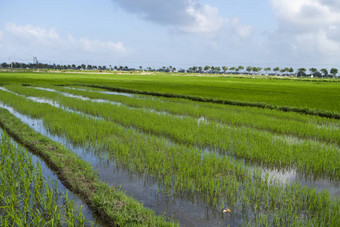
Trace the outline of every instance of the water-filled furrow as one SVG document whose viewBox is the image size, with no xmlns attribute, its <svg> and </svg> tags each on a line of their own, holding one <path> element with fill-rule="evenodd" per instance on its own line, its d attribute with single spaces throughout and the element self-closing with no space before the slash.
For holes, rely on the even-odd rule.
<svg viewBox="0 0 340 227">
<path fill-rule="evenodd" d="M 255 130 L 267 132 L 271 133 L 275 135 L 287 138 L 293 138 L 293 140 L 304 139 L 308 139 L 308 137 L 290 134 L 287 135 L 280 132 L 275 131 L 268 129 L 261 128 L 254 126 L 242 125 L 236 126 L 232 124 L 229 124 L 225 122 L 221 122 L 217 120 L 212 120 L 202 116 L 198 118 L 196 117 L 179 114 L 176 114 L 165 111 L 161 111 L 150 108 L 131 107 L 131 106 L 125 104 L 120 102 L 116 102 L 103 99 L 93 99 L 79 95 L 74 95 L 69 93 L 56 90 L 47 88 L 33 87 L 32 88 L 54 92 L 61 94 L 67 97 L 76 98 L 87 101 L 91 101 L 101 103 L 108 103 L 114 105 L 120 106 L 124 106 L 126 108 L 133 110 L 140 109 L 160 115 L 167 115 L 173 117 L 182 119 L 184 118 L 188 118 L 197 120 L 197 124 L 204 123 L 214 122 L 217 126 L 230 128 L 233 127 L 242 127 L 249 128 Z M 316 141 L 321 143 L 325 143 L 332 144 L 339 147 L 340 146 L 336 143 L 324 141 L 321 139 L 314 138 L 310 138 L 311 141 Z M 332 128 L 336 129 L 336 127 L 332 125 Z M 319 126 L 319 128 L 325 127 L 323 126 Z"/>
<path fill-rule="evenodd" d="M 66 92 L 58 91 L 53 89 L 37 87 L 29 87 L 31 88 L 43 90 L 51 92 L 54 92 L 65 96 L 66 97 L 77 98 L 85 101 L 89 101 L 101 103 L 108 103 L 113 105 L 122 106 L 126 107 L 126 108 L 134 110 L 137 109 L 142 109 L 151 112 L 161 115 L 170 115 L 174 117 L 181 118 L 187 117 L 183 115 L 174 114 L 164 111 L 160 111 L 150 108 L 141 108 L 133 107 L 123 104 L 125 103 L 111 101 L 103 99 L 93 99 L 86 97 L 78 95 L 74 95 Z M 117 92 L 111 92 L 107 93 L 101 92 L 99 93 L 110 94 L 108 93 L 116 95 Z M 3 88 L 2 89 L 2 90 L 9 91 L 7 89 Z M 130 96 L 133 97 L 135 96 Z M 199 119 L 198 122 L 200 121 Z"/>
<path fill-rule="evenodd" d="M 309 120 L 305 119 L 298 119 L 293 117 L 276 115 L 269 113 L 260 113 L 252 112 L 248 110 L 232 109 L 229 110 L 231 110 L 240 113 L 245 113 L 258 115 L 265 116 L 278 119 L 290 120 L 294 121 L 301 122 L 309 123 Z M 149 99 L 156 100 L 160 102 L 164 102 L 162 98 L 150 96 L 144 97 L 136 95 L 137 94 L 123 93 L 129 95 L 132 95 L 128 97 L 134 97 L 140 99 Z M 105 94 L 106 91 L 94 90 L 90 90 L 91 88 L 86 89 L 69 87 L 63 87 L 65 88 L 82 91 L 100 93 Z M 323 126 L 327 128 L 330 127 L 334 128 L 339 130 L 340 126 L 335 125 L 327 123 L 321 123 L 323 124 L 319 125 L 322 129 Z M 180 103 L 185 104 L 182 102 L 178 100 L 181 100 L 177 98 L 176 101 L 172 100 L 173 101 L 169 101 L 168 100 L 169 104 L 173 102 L 176 103 Z M 228 108 L 222 107 L 216 107 L 214 108 L 227 111 L 228 109 Z M 110 94 L 114 95 L 121 94 L 120 92 L 113 92 Z M 183 114 L 182 116 L 188 116 L 184 114 Z M 194 105 L 198 107 L 198 104 Z M 312 123 L 315 124 L 315 122 Z M 177 114 L 180 115 L 182 114 Z"/>
<path fill-rule="evenodd" d="M 174 218 L 174 220 L 179 221 L 182 226 L 224 226 L 228 224 L 234 225 L 241 225 L 244 221 L 239 217 L 232 217 L 225 215 L 219 210 L 213 209 L 205 204 L 198 197 L 183 195 L 179 196 L 170 192 L 164 193 L 161 188 L 156 179 L 143 175 L 131 173 L 120 166 L 114 161 L 106 157 L 104 153 L 97 154 L 94 150 L 86 149 L 68 142 L 66 138 L 50 133 L 48 129 L 44 126 L 43 121 L 38 119 L 34 119 L 26 115 L 20 114 L 11 107 L 4 105 L 0 101 L 0 107 L 6 109 L 23 122 L 27 124 L 37 132 L 56 142 L 60 143 L 75 153 L 84 160 L 90 162 L 94 168 L 99 174 L 100 179 L 105 182 L 115 186 L 121 186 L 121 190 L 125 192 L 127 195 L 132 196 L 159 215 L 165 214 L 169 218 Z"/>
<path fill-rule="evenodd" d="M 56 174 L 49 169 L 45 162 L 40 159 L 39 157 L 32 153 L 30 153 L 32 159 L 32 163 L 36 166 L 38 164 L 40 165 L 45 181 L 49 186 L 54 187 L 56 184 L 58 192 L 62 195 L 66 195 L 66 191 L 68 191 L 69 198 L 75 202 L 75 207 L 80 208 L 81 205 L 82 207 L 82 211 L 81 211 L 86 220 L 91 221 L 95 223 L 95 226 L 102 226 L 102 225 L 99 220 L 96 219 L 96 218 L 86 203 L 85 203 L 76 195 L 72 192 L 67 189 L 58 178 Z M 36 120 L 28 118 L 27 117 L 26 119 L 24 115 L 22 115 L 22 121 L 26 121 L 28 125 L 28 121 L 31 125 L 39 124 L 42 124 L 41 120 Z M 4 108 L 5 107 L 11 112 L 11 111 L 16 112 L 10 107 L 2 105 L 0 102 L 0 107 Z M 11 137 L 11 143 L 13 143 L 16 147 L 18 146 L 22 146 L 15 141 Z M 56 205 L 60 205 L 62 206 L 63 201 L 60 196 L 58 200 L 58 204 Z M 0 139 L 3 132 L 3 131 L 0 127 Z M 26 150 L 30 151 L 29 149 Z"/>
<path fill-rule="evenodd" d="M 339 190 L 340 182 L 332 180 L 326 177 L 320 176 L 309 176 L 296 170 L 293 168 L 279 168 L 273 167 L 269 168 L 266 166 L 257 164 L 256 162 L 246 160 L 242 158 L 232 156 L 227 154 L 223 152 L 218 149 L 214 149 L 207 147 L 199 148 L 201 147 L 196 147 L 197 149 L 202 151 L 202 158 L 205 153 L 212 153 L 210 152 L 218 153 L 221 157 L 227 155 L 237 161 L 241 161 L 248 167 L 252 169 L 261 168 L 263 177 L 267 174 L 269 174 L 269 177 L 272 177 L 278 180 L 283 184 L 288 182 L 289 183 L 293 183 L 298 182 L 305 186 L 314 187 L 320 191 L 324 189 L 329 190 L 332 195 L 336 196 L 339 194 Z M 95 119 L 104 120 L 103 118 L 86 114 L 82 112 L 73 110 L 63 106 L 51 100 L 46 99 L 42 99 L 34 97 L 26 97 L 27 98 L 40 103 L 46 103 L 51 105 L 57 108 L 60 108 L 66 111 L 75 113 Z M 163 137 L 166 141 L 169 146 L 176 145 L 178 144 L 169 138 Z M 143 133 L 149 134 L 148 133 L 133 127 L 128 127 Z M 204 118 L 199 119 L 198 123 L 202 123 L 206 122 Z M 120 122 L 114 122 L 124 128 L 128 128 L 126 126 L 119 123 Z M 291 140 L 298 141 L 299 139 L 291 137 L 286 137 Z M 19 94 L 13 92 L 14 94 L 19 95 Z M 21 95 L 19 96 L 25 97 Z"/>
</svg>

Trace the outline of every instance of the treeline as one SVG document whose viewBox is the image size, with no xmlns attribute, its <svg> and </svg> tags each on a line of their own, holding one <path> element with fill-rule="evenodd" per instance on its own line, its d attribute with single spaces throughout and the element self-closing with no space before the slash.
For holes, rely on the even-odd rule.
<svg viewBox="0 0 340 227">
<path fill-rule="evenodd" d="M 268 67 L 263 68 L 259 67 L 247 66 L 248 67 L 240 66 L 236 67 L 218 66 L 194 66 L 187 69 L 176 69 L 175 67 L 169 66 L 168 67 L 164 66 L 157 69 L 149 67 L 144 68 L 141 66 L 137 69 L 126 66 L 105 66 L 85 64 L 78 65 L 74 64 L 70 65 L 51 64 L 37 63 L 23 63 L 15 62 L 9 63 L 3 62 L 0 66 L 0 68 L 5 68 L 22 69 L 45 69 L 68 70 L 110 70 L 129 71 L 140 70 L 147 71 L 170 72 L 193 73 L 201 73 L 224 74 L 238 74 L 255 75 L 278 76 L 316 77 L 321 78 L 336 78 L 338 73 L 338 68 L 333 68 L 329 69 L 323 68 L 319 69 L 313 68 L 308 69 L 304 68 L 295 69 L 287 67 L 283 68 L 277 67 L 272 68 Z"/>
</svg>

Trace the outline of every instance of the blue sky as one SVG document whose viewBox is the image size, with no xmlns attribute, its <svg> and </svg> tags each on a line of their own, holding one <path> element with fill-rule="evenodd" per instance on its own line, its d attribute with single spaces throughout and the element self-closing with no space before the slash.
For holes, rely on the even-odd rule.
<svg viewBox="0 0 340 227">
<path fill-rule="evenodd" d="M 31 62 L 35 55 L 40 62 L 63 64 L 127 65 L 131 67 L 145 66 L 158 67 L 171 65 L 178 68 L 196 65 L 233 66 L 238 65 L 294 67 L 340 67 L 340 0 L 233 0 L 170 0 L 57 0 L 0 0 L 0 61 L 12 61 Z"/>
</svg>

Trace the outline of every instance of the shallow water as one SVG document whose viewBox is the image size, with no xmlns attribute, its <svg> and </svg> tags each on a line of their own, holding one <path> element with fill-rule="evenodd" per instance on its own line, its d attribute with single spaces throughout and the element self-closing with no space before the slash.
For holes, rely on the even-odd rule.
<svg viewBox="0 0 340 227">
<path fill-rule="evenodd" d="M 244 162 L 244 164 L 249 166 L 253 169 L 255 167 L 263 169 L 263 175 L 267 173 L 269 174 L 269 177 L 273 177 L 284 183 L 288 182 L 289 183 L 299 182 L 304 185 L 310 187 L 315 187 L 319 190 L 328 189 L 333 194 L 339 193 L 340 182 L 332 181 L 325 177 L 312 178 L 312 177 L 299 173 L 295 170 L 290 168 L 287 169 L 271 168 L 270 169 L 265 166 L 260 166 L 255 163 L 251 163 L 243 159 L 235 158 L 235 160 L 240 160 Z M 103 118 L 90 115 L 86 114 L 82 112 L 73 110 L 63 106 L 56 102 L 52 100 L 42 98 L 32 97 L 27 97 L 8 90 L 5 88 L 0 87 L 0 89 L 29 99 L 41 103 L 46 103 L 58 108 L 60 108 L 70 112 L 74 112 L 78 114 L 97 119 L 104 120 Z M 33 87 L 33 88 L 55 92 L 60 93 L 66 96 L 75 98 L 79 98 L 83 100 L 98 102 L 103 102 L 110 103 L 114 105 L 125 105 L 123 104 L 100 99 L 90 99 L 86 97 L 75 95 L 70 94 L 47 88 Z M 289 136 L 277 136 L 275 137 L 282 138 L 291 143 L 299 143 L 300 139 L 295 137 Z M 166 115 L 168 114 L 176 117 L 183 118 L 184 116 L 180 115 L 178 116 L 164 111 L 160 112 L 156 111 L 152 109 L 143 109 L 162 115 Z M 208 124 L 209 122 L 205 117 L 201 117 L 197 119 L 197 124 Z M 202 155 L 205 153 L 211 153 L 211 148 L 200 148 L 202 151 Z M 222 155 L 226 155 L 225 152 L 220 152 L 217 148 L 212 152 Z M 228 125 L 222 124 L 217 124 L 217 126 L 224 127 L 229 127 Z M 129 107 L 127 108 L 134 109 L 138 108 Z M 174 144 L 170 139 L 170 144 Z"/>
<path fill-rule="evenodd" d="M 54 188 L 54 182 L 56 182 L 58 191 L 60 194 L 66 195 L 66 191 L 68 191 L 69 199 L 74 201 L 76 209 L 79 209 L 81 205 L 82 207 L 82 213 L 86 220 L 91 221 L 95 223 L 95 226 L 103 226 L 100 222 L 100 221 L 95 218 L 92 212 L 86 204 L 76 195 L 72 192 L 67 189 L 58 178 L 56 174 L 49 169 L 45 162 L 40 159 L 39 157 L 32 153 L 30 153 L 32 159 L 32 163 L 36 166 L 38 164 L 40 165 L 45 181 L 48 185 Z M 16 146 L 21 146 L 15 141 L 11 138 L 11 142 Z M 60 196 L 58 201 L 60 203 L 57 205 L 63 205 L 61 197 Z M 0 138 L 3 131 L 0 127 Z M 0 107 L 4 107 L 1 104 Z M 28 148 L 27 151 L 29 151 Z"/>
<path fill-rule="evenodd" d="M 220 211 L 213 210 L 204 204 L 198 199 L 185 197 L 181 198 L 170 193 L 169 195 L 159 192 L 159 187 L 156 180 L 151 179 L 146 176 L 134 174 L 118 166 L 112 161 L 106 161 L 110 158 L 101 153 L 99 158 L 94 151 L 84 149 L 70 144 L 66 139 L 55 135 L 51 135 L 43 125 L 41 120 L 40 127 L 41 133 L 62 144 L 77 154 L 85 160 L 90 162 L 99 173 L 101 180 L 114 185 L 121 185 L 123 191 L 144 203 L 145 207 L 148 207 L 154 210 L 156 214 L 162 214 L 166 212 L 165 216 L 171 218 L 173 213 L 174 220 L 179 221 L 184 226 L 224 226 L 228 224 L 233 226 L 242 224 L 244 222 L 238 214 L 224 214 Z M 311 187 L 315 187 L 319 190 L 326 189 L 334 196 L 339 196 L 339 182 L 332 182 L 326 179 L 316 180 L 311 180 L 303 178 L 295 170 L 273 170 L 262 168 L 264 172 L 266 172 L 271 176 L 277 178 L 282 182 L 299 182 L 304 185 Z M 48 103 L 57 107 L 62 108 L 57 103 L 40 99 L 34 100 L 35 101 Z M 197 123 L 206 123 L 206 119 L 202 118 Z M 85 115 L 80 112 L 75 112 L 81 114 Z M 31 125 L 29 120 L 28 125 Z M 208 150 L 205 152 L 212 152 Z"/>
<path fill-rule="evenodd" d="M 319 177 L 306 176 L 305 174 L 299 172 L 292 168 L 279 168 L 273 167 L 269 168 L 264 165 L 259 165 L 255 163 L 239 158 L 234 158 L 235 160 L 239 160 L 243 161 L 245 165 L 250 167 L 252 169 L 256 168 L 260 168 L 264 177 L 267 172 L 270 178 L 274 178 L 282 183 L 299 183 L 305 186 L 310 187 L 314 187 L 320 191 L 327 189 L 330 193 L 332 195 L 336 197 L 340 194 L 340 182 L 331 180 L 329 178 L 321 176 Z M 7 90 L 7 89 L 0 87 L 1 90 L 7 91 L 20 96 L 25 97 L 33 101 L 41 103 L 46 103 L 58 108 L 60 108 L 67 111 L 72 112 L 95 119 L 104 120 L 103 118 L 90 115 L 86 114 L 82 112 L 73 110 L 63 106 L 52 100 L 34 97 L 27 97 Z M 111 103 L 111 101 L 98 99 L 91 99 L 81 96 L 77 96 L 67 93 L 59 92 L 66 96 L 88 100 L 98 102 L 105 102 L 110 103 L 116 105 L 116 102 Z M 202 151 L 202 156 L 205 153 L 212 153 L 210 152 L 218 153 L 222 156 L 227 155 L 217 149 L 212 150 L 211 148 L 200 148 Z M 210 122 L 207 119 L 203 117 L 197 119 L 198 124 L 206 124 Z M 298 143 L 300 139 L 289 136 L 284 137 L 293 143 Z M 44 88 L 36 88 L 39 89 L 46 90 L 60 93 L 56 90 Z M 156 113 L 165 115 L 171 113 L 163 112 L 159 112 L 155 111 Z M 168 145 L 176 144 L 174 142 L 168 139 Z M 128 107 L 132 109 L 136 109 L 137 108 Z M 151 112 L 155 112 L 152 109 Z M 224 127 L 226 125 L 220 125 Z"/>
<path fill-rule="evenodd" d="M 41 134 L 46 136 L 52 140 L 62 144 L 66 147 L 71 150 L 84 160 L 90 162 L 99 174 L 101 180 L 115 186 L 121 186 L 121 190 L 125 192 L 129 196 L 131 196 L 144 204 L 144 206 L 152 209 L 158 216 L 163 214 L 171 220 L 172 216 L 175 221 L 179 221 L 181 226 L 225 226 L 228 224 L 235 226 L 241 225 L 243 221 L 239 216 L 227 214 L 211 209 L 198 199 L 194 198 L 179 198 L 171 193 L 169 194 L 162 193 L 156 180 L 143 175 L 141 176 L 131 173 L 116 165 L 115 161 L 108 161 L 107 157 L 103 154 L 98 158 L 93 151 L 76 146 L 70 143 L 64 138 L 56 135 L 52 135 L 45 127 L 42 120 L 37 120 L 21 114 L 17 112 L 12 108 L 4 105 L 0 103 L 0 107 L 5 108 L 22 121 Z"/>
<path fill-rule="evenodd" d="M 66 138 L 53 135 L 44 127 L 42 120 L 36 120 L 16 112 L 11 107 L 2 106 L 10 110 L 13 114 L 38 132 L 48 137 L 53 140 L 62 144 L 80 156 L 84 160 L 90 162 L 98 172 L 101 180 L 108 183 L 116 186 L 120 185 L 122 190 L 128 195 L 133 197 L 144 204 L 144 206 L 153 209 L 158 216 L 165 212 L 165 217 L 169 218 L 173 217 L 177 221 L 183 226 L 224 226 L 228 224 L 235 226 L 241 225 L 244 221 L 240 214 L 224 214 L 218 210 L 212 209 L 197 198 L 189 197 L 181 197 L 171 193 L 167 194 L 162 192 L 161 187 L 157 183 L 157 181 L 144 175 L 133 174 L 120 166 L 117 166 L 115 162 L 111 160 L 103 153 L 97 154 L 94 150 L 84 149 L 78 146 L 73 145 L 66 140 Z M 304 185 L 315 186 L 320 189 L 327 188 L 335 196 L 339 194 L 338 187 L 329 184 L 329 182 L 321 180 L 314 182 L 305 181 Z M 278 177 L 283 181 L 293 182 L 298 181 L 298 175 L 294 172 L 287 172 L 271 171 L 271 175 Z"/>
</svg>

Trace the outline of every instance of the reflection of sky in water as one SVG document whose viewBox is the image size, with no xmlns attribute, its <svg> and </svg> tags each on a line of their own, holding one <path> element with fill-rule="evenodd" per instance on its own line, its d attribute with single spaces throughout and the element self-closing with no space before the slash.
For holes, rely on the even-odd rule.
<svg viewBox="0 0 340 227">
<path fill-rule="evenodd" d="M 31 88 L 49 91 L 51 92 L 55 92 L 63 95 L 67 97 L 76 98 L 80 99 L 84 101 L 88 101 L 102 103 L 108 103 L 113 105 L 122 106 L 123 106 L 129 109 L 142 109 L 140 108 L 128 106 L 122 103 L 118 102 L 101 99 L 93 99 L 86 97 L 78 95 L 74 95 L 69 93 L 59 91 L 51 89 L 47 89 L 38 87 L 29 87 Z M 167 115 L 167 114 L 178 118 L 182 118 L 186 116 L 181 115 L 177 115 L 169 113 L 165 111 L 159 111 L 154 109 L 148 108 L 142 108 L 143 110 L 155 113 L 159 115 Z M 88 90 L 82 89 L 78 89 L 70 88 L 68 89 L 78 90 L 82 90 L 86 91 Z M 57 102 L 51 101 L 45 103 L 52 104 Z M 201 120 L 202 119 L 198 119 L 198 124 Z M 43 99 L 35 98 L 38 100 L 42 100 Z M 15 94 L 20 95 L 18 94 L 13 92 L 11 93 Z M 100 92 L 103 93 L 105 92 Z M 112 92 L 115 93 L 117 92 Z"/>
<path fill-rule="evenodd" d="M 336 197 L 340 195 L 340 182 L 335 181 L 331 181 L 328 179 L 309 179 L 304 176 L 301 176 L 301 174 L 297 173 L 297 171 L 293 169 L 287 170 L 281 171 L 283 170 L 270 170 L 265 168 L 261 168 L 263 169 L 263 174 L 268 173 L 270 177 L 274 177 L 274 178 L 279 180 L 283 183 L 293 183 L 297 182 L 301 184 L 303 186 L 311 187 L 315 187 L 318 191 L 322 191 L 323 189 L 327 189 L 330 193 L 331 195 L 336 196 Z"/>
<path fill-rule="evenodd" d="M 297 170 L 291 169 L 287 170 L 269 169 L 265 167 L 260 167 L 263 171 L 263 177 L 267 172 L 270 176 L 283 183 L 291 183 L 298 182 L 305 186 L 311 187 L 315 187 L 316 189 L 321 191 L 326 188 L 332 195 L 336 195 L 340 193 L 339 188 L 340 182 L 332 182 L 327 179 L 308 179 L 304 176 L 302 176 L 295 171 Z M 34 97 L 26 97 L 29 99 L 36 102 L 42 103 L 46 103 L 58 108 L 64 109 L 64 110 L 97 119 L 103 119 L 103 118 L 91 116 L 83 113 L 79 111 L 75 111 L 63 106 L 52 100 Z M 98 99 L 91 99 L 81 96 L 74 95 L 46 88 L 34 87 L 37 89 L 45 90 L 55 92 L 57 92 L 69 97 L 80 98 L 83 100 L 86 100 L 98 102 L 103 102 L 115 104 L 110 101 Z M 289 142 L 294 143 L 298 143 L 299 139 L 291 137 L 286 137 L 285 140 L 289 140 Z M 203 117 L 197 119 L 198 124 L 207 123 L 209 122 Z M 211 152 L 209 148 L 202 148 L 202 154 Z M 0 87 L 1 90 L 8 91 L 7 89 Z M 159 114 L 167 114 L 169 113 L 163 112 L 159 112 Z M 9 91 L 14 94 L 19 95 L 19 94 Z M 135 109 L 134 107 L 130 109 Z"/>
<path fill-rule="evenodd" d="M 143 175 L 134 174 L 116 165 L 115 161 L 110 161 L 110 157 L 107 157 L 107 153 L 100 153 L 96 155 L 94 149 L 85 149 L 68 142 L 66 138 L 51 134 L 44 126 L 42 120 L 36 120 L 16 112 L 13 108 L 0 104 L 0 107 L 7 109 L 15 116 L 27 124 L 36 131 L 61 144 L 71 150 L 84 160 L 90 162 L 98 173 L 101 180 L 112 185 L 121 186 L 121 190 L 125 192 L 129 196 L 131 196 L 144 204 L 144 206 L 153 209 L 157 215 L 163 215 L 165 212 L 165 216 L 169 218 L 173 218 L 181 223 L 182 226 L 225 226 L 228 224 L 235 225 L 239 225 L 244 222 L 238 217 L 231 218 L 225 215 L 221 215 L 219 210 L 213 210 L 205 205 L 203 202 L 196 198 L 180 198 L 172 193 L 168 194 L 162 193 L 156 179 Z"/>
<path fill-rule="evenodd" d="M 100 179 L 112 185 L 121 185 L 122 190 L 128 195 L 144 203 L 144 206 L 148 207 L 154 210 L 156 214 L 162 214 L 167 211 L 166 216 L 171 217 L 172 213 L 175 220 L 179 220 L 183 226 L 221 226 L 227 224 L 238 224 L 243 222 L 237 219 L 227 220 L 225 218 L 226 216 L 219 217 L 219 212 L 213 211 L 196 199 L 191 200 L 187 198 L 177 198 L 172 194 L 166 195 L 158 191 L 159 187 L 156 180 L 142 175 L 133 174 L 117 166 L 116 163 L 107 157 L 107 153 L 98 153 L 94 150 L 81 148 L 73 145 L 67 141 L 65 137 L 61 137 L 50 134 L 44 126 L 42 120 L 35 120 L 15 112 L 12 108 L 8 108 L 14 115 L 33 128 L 37 131 L 53 140 L 62 144 L 86 161 L 90 162 L 99 173 Z M 319 190 L 328 189 L 332 195 L 339 195 L 339 187 L 335 184 L 326 179 L 316 180 L 301 179 L 295 170 L 282 171 L 276 170 L 270 170 L 262 169 L 273 177 L 284 183 L 299 182 L 303 185 L 311 187 L 315 187 Z M 57 107 L 62 108 L 56 103 L 49 100 L 44 100 L 48 103 Z M 205 123 L 206 119 L 200 118 L 197 123 Z M 44 102 L 38 98 L 35 100 Z M 210 152 L 207 148 L 204 152 Z M 171 140 L 168 145 L 172 144 Z M 106 100 L 104 102 L 110 102 Z"/>
<path fill-rule="evenodd" d="M 32 160 L 32 162 L 36 167 L 39 162 L 45 181 L 45 183 L 49 185 L 50 187 L 54 188 L 55 184 L 53 182 L 57 182 L 57 188 L 60 195 L 62 194 L 66 195 L 67 188 L 61 183 L 56 174 L 51 171 L 45 163 L 44 161 L 43 161 L 37 156 L 32 153 L 30 153 Z M 77 209 L 81 206 L 82 206 L 82 213 L 88 221 L 92 221 L 96 222 L 91 210 L 89 208 L 81 199 L 72 192 L 68 190 L 68 195 L 70 196 L 70 200 L 73 200 L 75 203 L 76 210 Z M 58 204 L 63 206 L 61 197 L 58 197 Z M 11 141 L 15 146 L 16 147 L 20 147 L 12 138 Z M 0 139 L 3 132 L 1 128 L 0 129 Z M 96 223 L 96 226 L 102 226 L 98 223 Z M 0 102 L 0 107 L 4 107 Z M 35 121 L 35 123 L 39 124 L 39 121 Z M 31 124 L 34 124 L 32 120 Z M 29 119 L 25 119 L 26 121 Z"/>
</svg>

